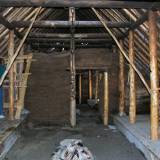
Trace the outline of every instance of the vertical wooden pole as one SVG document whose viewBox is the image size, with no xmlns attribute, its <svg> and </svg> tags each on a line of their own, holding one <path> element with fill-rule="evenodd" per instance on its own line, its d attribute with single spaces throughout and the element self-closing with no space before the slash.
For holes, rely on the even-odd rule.
<svg viewBox="0 0 160 160">
<path fill-rule="evenodd" d="M 134 124 L 136 120 L 136 94 L 135 79 L 135 72 L 132 66 L 130 64 L 129 69 L 130 85 L 129 98 L 130 104 L 129 111 L 129 115 L 130 123 Z M 134 49 L 134 33 L 131 29 L 129 32 L 129 57 L 131 62 L 134 63 L 134 56 L 135 58 Z"/>
<path fill-rule="evenodd" d="M 99 74 L 97 70 L 96 72 L 96 79 L 95 92 L 95 98 L 97 101 L 98 97 L 98 93 L 99 81 Z"/>
<path fill-rule="evenodd" d="M 103 118 L 104 122 L 104 126 L 107 126 L 108 125 L 108 121 L 109 117 L 108 119 L 109 115 L 109 93 L 108 78 L 108 73 L 106 72 L 104 72 L 104 120 Z"/>
<path fill-rule="evenodd" d="M 149 40 L 150 58 L 150 67 L 151 73 L 150 71 L 151 95 L 151 106 L 150 104 L 151 110 L 151 139 L 153 140 L 157 140 L 158 138 L 158 113 L 159 99 L 158 101 L 159 95 L 158 90 L 157 90 L 159 82 L 158 79 L 158 67 L 157 58 L 158 60 L 157 53 L 157 34 L 156 17 L 156 12 L 152 11 L 149 11 Z"/>
<path fill-rule="evenodd" d="M 10 120 L 13 120 L 14 118 L 14 67 L 13 64 L 9 71 L 9 105 L 10 103 L 9 108 L 9 116 Z M 15 31 L 11 30 L 9 32 L 9 39 L 8 50 L 8 54 L 9 60 L 11 59 L 14 54 L 14 32 Z"/>
<path fill-rule="evenodd" d="M 89 70 L 89 99 L 92 99 L 92 72 L 93 71 Z"/>
<path fill-rule="evenodd" d="M 83 103 L 82 102 L 82 74 L 80 72 L 79 77 L 79 104 Z"/>
<path fill-rule="evenodd" d="M 75 61 L 75 48 L 74 33 L 74 29 L 75 13 L 75 8 L 71 7 L 69 9 L 69 21 L 70 21 L 72 25 L 71 26 L 71 35 L 70 50 L 71 50 L 70 57 L 70 64 L 71 80 L 71 87 L 70 104 L 70 123 L 72 127 L 75 127 L 76 125 L 76 78 L 75 80 L 76 76 Z"/>
<path fill-rule="evenodd" d="M 120 52 L 119 57 L 119 115 L 122 116 L 125 114 L 125 110 L 124 112 L 125 108 L 125 87 L 124 83 L 125 84 L 124 69 L 124 58 L 121 52 L 119 51 Z M 122 47 L 123 45 L 123 41 L 121 39 L 120 43 Z"/>
</svg>

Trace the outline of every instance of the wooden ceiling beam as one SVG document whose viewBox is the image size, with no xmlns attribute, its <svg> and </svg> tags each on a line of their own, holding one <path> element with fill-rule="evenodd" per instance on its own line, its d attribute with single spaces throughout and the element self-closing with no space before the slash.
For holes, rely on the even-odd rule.
<svg viewBox="0 0 160 160">
<path fill-rule="evenodd" d="M 56 7 L 70 7 L 87 8 L 93 7 L 98 8 L 138 8 L 143 8 L 147 9 L 154 8 L 158 8 L 160 7 L 160 3 L 158 2 L 153 2 L 129 1 L 117 1 L 99 0 L 75 0 L 77 1 L 69 0 L 0 0 L 0 6 L 3 7 L 45 7 L 49 8 Z"/>
<path fill-rule="evenodd" d="M 53 27 L 58 28 L 66 28 L 71 26 L 71 22 L 67 21 L 54 21 L 48 20 L 44 20 L 42 21 L 36 21 L 33 26 L 33 28 L 55 28 Z M 100 21 L 75 21 L 74 23 L 74 27 L 103 27 L 103 26 Z M 128 22 L 106 22 L 109 27 L 112 28 L 130 28 L 132 25 L 132 23 Z M 14 27 L 19 28 L 27 28 L 29 26 L 30 22 L 31 21 L 13 21 L 12 24 Z"/>
</svg>

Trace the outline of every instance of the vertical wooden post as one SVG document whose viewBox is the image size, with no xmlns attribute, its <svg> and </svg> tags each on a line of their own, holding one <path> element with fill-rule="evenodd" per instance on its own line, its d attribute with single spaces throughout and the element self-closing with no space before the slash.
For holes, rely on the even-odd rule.
<svg viewBox="0 0 160 160">
<path fill-rule="evenodd" d="M 92 99 L 92 73 L 90 69 L 89 72 L 89 99 Z"/>
<path fill-rule="evenodd" d="M 151 105 L 150 103 L 151 111 L 151 139 L 153 140 L 157 140 L 158 138 L 158 116 L 159 96 L 158 90 L 157 90 L 159 82 L 158 79 L 158 67 L 157 58 L 158 60 L 157 53 L 157 34 L 156 17 L 156 12 L 152 11 L 149 11 L 149 40 L 150 58 L 150 67 L 151 73 L 150 71 L 151 95 Z"/>
<path fill-rule="evenodd" d="M 136 94 L 135 79 L 135 72 L 131 65 L 129 65 L 129 69 L 130 85 L 129 98 L 130 104 L 129 111 L 129 115 L 130 123 L 134 124 L 136 120 Z M 134 33 L 131 29 L 129 32 L 129 57 L 131 62 L 134 63 L 134 56 L 135 58 L 134 49 Z"/>
<path fill-rule="evenodd" d="M 103 118 L 104 122 L 104 126 L 107 126 L 108 125 L 108 121 L 109 117 L 108 119 L 109 115 L 109 93 L 108 78 L 108 73 L 106 72 L 104 72 L 104 120 Z"/>
<path fill-rule="evenodd" d="M 79 104 L 83 103 L 82 102 L 82 74 L 80 72 L 79 77 Z"/>
<path fill-rule="evenodd" d="M 119 115 L 122 116 L 125 114 L 125 110 L 124 112 L 125 108 L 125 87 L 124 83 L 125 84 L 124 69 L 124 58 L 121 52 L 119 51 L 120 52 L 119 57 Z M 120 43 L 122 47 L 123 45 L 123 43 L 121 39 Z"/>
<path fill-rule="evenodd" d="M 99 73 L 100 72 L 96 71 L 96 78 L 95 91 L 95 97 L 96 101 L 98 98 L 98 93 L 99 81 Z"/>
<path fill-rule="evenodd" d="M 10 120 L 13 120 L 14 118 L 14 67 L 13 64 L 9 71 L 9 105 L 10 103 L 9 108 L 9 116 Z M 9 37 L 8 52 L 8 56 L 9 60 L 11 59 L 14 54 L 14 32 L 15 31 L 11 30 L 9 32 Z"/>
<path fill-rule="evenodd" d="M 70 64 L 71 80 L 71 85 L 70 106 L 70 123 L 72 127 L 75 127 L 76 125 L 76 78 L 75 80 L 76 76 L 75 61 L 75 48 L 74 33 L 74 29 L 75 13 L 75 8 L 71 7 L 69 9 L 69 21 L 70 21 L 72 25 L 71 26 L 71 33 L 70 50 L 71 50 L 70 57 Z"/>
</svg>

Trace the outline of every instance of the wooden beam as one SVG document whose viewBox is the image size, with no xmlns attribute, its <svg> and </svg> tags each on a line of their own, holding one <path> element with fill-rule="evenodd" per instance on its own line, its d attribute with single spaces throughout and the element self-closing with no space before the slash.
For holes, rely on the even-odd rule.
<svg viewBox="0 0 160 160">
<path fill-rule="evenodd" d="M 104 126 L 107 126 L 108 125 L 109 115 L 109 93 L 108 78 L 108 73 L 106 72 L 104 72 L 104 117 L 103 122 L 104 120 Z"/>
<path fill-rule="evenodd" d="M 151 92 L 151 127 L 151 139 L 153 140 L 157 140 L 158 138 L 158 116 L 159 98 L 159 94 L 158 87 L 159 83 L 158 76 L 158 65 L 157 61 L 158 57 L 157 52 L 158 47 L 157 49 L 158 32 L 156 24 L 156 12 L 152 11 L 149 11 L 149 40 L 150 58 L 150 70 L 151 70 L 150 74 Z"/>
<path fill-rule="evenodd" d="M 157 2 L 148 2 L 124 1 L 115 1 L 97 0 L 75 0 L 77 1 L 69 0 L 64 0 L 58 1 L 60 0 L 34 0 L 36 1 L 30 0 L 0 0 L 0 3 L 1 7 L 46 7 L 50 8 L 57 7 L 70 7 L 87 8 L 93 7 L 98 8 L 135 8 L 139 9 L 143 8 L 147 9 L 154 8 L 159 8 L 160 6 L 160 4 Z"/>
<path fill-rule="evenodd" d="M 71 93 L 70 98 L 70 122 L 72 127 L 75 127 L 76 125 L 76 77 L 75 60 L 75 49 L 74 32 L 74 28 L 73 24 L 75 20 L 76 17 L 75 12 L 75 8 L 71 8 L 73 7 L 69 8 L 69 20 L 72 24 L 70 30 L 71 28 L 71 32 L 70 49 L 70 66 L 71 86 L 70 86 L 71 88 L 70 95 Z"/>
<path fill-rule="evenodd" d="M 38 43 L 30 43 L 31 47 L 35 49 L 39 49 L 44 48 L 48 49 L 49 48 L 63 48 L 63 47 L 68 49 L 69 47 L 70 49 L 70 45 L 68 44 L 55 44 L 49 43 L 43 42 L 45 43 L 40 43 L 36 42 Z M 112 44 L 102 44 L 93 43 L 89 44 L 85 45 L 87 44 L 76 44 L 75 46 L 76 50 L 78 48 L 106 48 L 110 47 L 111 49 Z"/>
<path fill-rule="evenodd" d="M 79 77 L 79 104 L 83 103 L 82 102 L 82 74 L 80 72 Z"/>
<path fill-rule="evenodd" d="M 28 38 L 25 40 L 29 43 L 35 42 L 42 43 L 40 42 L 44 43 L 43 42 L 49 43 L 62 42 L 70 42 L 70 39 L 69 38 L 65 39 L 67 38 L 56 38 L 58 39 L 54 38 L 55 39 L 51 38 Z M 97 42 L 102 43 L 113 43 L 113 40 L 110 38 L 105 38 L 101 39 L 97 38 L 93 39 L 86 39 L 88 38 L 82 39 L 83 38 L 79 39 L 81 38 L 76 39 L 78 38 L 74 39 L 76 43 L 79 42 L 83 43 L 87 42 L 90 43 L 94 42 L 93 43 Z"/>
<path fill-rule="evenodd" d="M 95 99 L 98 100 L 98 96 L 99 86 L 99 71 L 96 71 L 96 78 L 95 91 Z"/>
<path fill-rule="evenodd" d="M 69 21 L 58 21 L 44 20 L 46 21 L 42 20 L 44 21 L 36 21 L 33 26 L 33 28 L 66 28 L 71 26 L 71 22 Z M 75 21 L 74 24 L 74 26 L 75 28 L 84 27 L 82 28 L 87 27 L 103 27 L 103 26 L 100 21 Z M 108 21 L 110 22 L 106 22 L 109 27 L 112 28 L 130 28 L 132 25 L 132 23 L 128 22 L 112 22 Z M 10 24 L 16 28 L 27 28 L 31 22 L 29 21 L 14 21 Z"/>
<path fill-rule="evenodd" d="M 129 65 L 129 74 L 130 86 L 129 97 L 130 101 L 129 114 L 130 123 L 134 124 L 136 120 L 136 94 L 135 79 L 135 72 L 131 65 Z M 134 51 L 134 32 L 131 30 L 129 33 L 129 57 L 131 62 L 134 63 L 135 54 Z"/>
<path fill-rule="evenodd" d="M 92 71 L 90 69 L 88 73 L 89 83 L 89 99 L 92 99 Z"/>
<path fill-rule="evenodd" d="M 13 64 L 9 71 L 9 118 L 10 120 L 14 120 L 14 67 Z M 9 60 L 12 59 L 12 58 L 14 54 L 14 30 L 10 30 L 9 32 L 9 36 L 8 51 L 8 56 Z"/>
<path fill-rule="evenodd" d="M 71 34 L 69 33 L 41 33 L 31 32 L 28 37 L 31 38 L 71 38 Z M 84 39 L 88 38 L 88 39 L 103 38 L 109 38 L 108 34 L 104 33 L 76 33 L 75 35 L 74 33 L 74 38 L 78 38 L 77 39 L 79 38 Z"/>
<path fill-rule="evenodd" d="M 4 25 L 6 28 L 10 30 L 14 30 L 15 35 L 19 38 L 22 38 L 22 36 L 20 32 L 16 30 L 17 29 L 13 26 L 15 25 L 13 25 L 0 14 L 0 24 Z"/>
<path fill-rule="evenodd" d="M 120 50 L 119 49 L 120 54 L 119 52 L 119 115 L 122 116 L 125 114 L 125 80 L 124 65 L 124 58 Z M 120 43 L 123 48 L 123 42 L 124 41 L 120 40 Z"/>
</svg>

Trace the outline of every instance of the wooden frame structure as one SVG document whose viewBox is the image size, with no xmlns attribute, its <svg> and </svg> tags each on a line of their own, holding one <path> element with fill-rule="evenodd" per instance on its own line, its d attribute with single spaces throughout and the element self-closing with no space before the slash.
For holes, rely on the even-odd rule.
<svg viewBox="0 0 160 160">
<path fill-rule="evenodd" d="M 103 46 L 107 42 L 111 45 L 116 44 L 119 50 L 119 90 L 120 94 L 119 101 L 119 113 L 122 117 L 125 112 L 125 106 L 124 102 L 125 96 L 125 71 L 124 67 L 126 59 L 129 64 L 130 90 L 130 96 L 129 119 L 133 125 L 136 121 L 136 81 L 135 77 L 136 73 L 146 88 L 151 98 L 151 102 L 150 106 L 151 110 L 151 140 L 158 140 L 158 130 L 159 126 L 158 121 L 159 95 L 159 83 L 158 72 L 160 59 L 158 59 L 157 50 L 157 33 L 158 31 L 156 21 L 158 20 L 156 11 L 160 8 L 160 2 L 134 2 L 130 1 L 122 3 L 118 1 L 107 1 L 103 0 L 83 1 L 78 0 L 74 2 L 69 0 L 68 2 L 64 1 L 47 0 L 46 2 L 39 0 L 35 1 L 27 0 L 0 0 L 1 7 L 42 7 L 47 8 L 58 7 L 69 7 L 69 21 L 35 21 L 42 8 L 35 8 L 36 14 L 32 21 L 28 20 L 24 21 L 17 21 L 9 22 L 4 16 L 0 15 L 0 23 L 10 30 L 8 52 L 9 60 L 5 74 L 1 79 L 0 84 L 2 83 L 8 72 L 9 72 L 9 84 L 10 106 L 9 111 L 10 115 L 10 119 L 14 120 L 14 108 L 15 104 L 13 99 L 14 95 L 14 65 L 17 65 L 15 60 L 18 58 L 18 55 L 26 39 L 30 42 L 37 41 L 43 45 L 52 46 L 58 36 L 59 41 L 64 41 L 71 42 L 66 45 L 70 46 L 71 52 L 70 57 L 71 85 L 70 108 L 70 122 L 72 127 L 76 127 L 76 112 L 75 89 L 76 85 L 75 78 L 76 73 L 75 66 L 75 53 L 74 55 L 76 41 L 82 47 L 81 43 L 85 41 L 91 42 L 90 47 L 97 45 L 96 40 L 103 42 Z M 124 9 L 142 8 L 147 9 L 147 12 L 135 21 L 129 22 L 122 18 L 122 22 L 107 21 L 104 17 L 108 13 L 113 20 L 121 18 L 115 11 L 115 17 L 108 11 L 104 11 L 104 8 L 121 9 L 126 8 Z M 24 97 L 26 89 L 25 87 L 27 82 L 32 56 L 27 58 L 27 64 L 20 84 L 25 88 L 18 89 L 21 96 L 18 105 L 18 110 L 16 113 L 16 119 L 20 118 L 20 113 L 23 107 Z M 100 21 L 76 21 L 75 11 L 75 7 L 86 8 L 90 7 Z M 34 35 L 34 32 L 29 35 L 31 28 L 51 28 L 54 26 L 61 28 L 71 27 L 71 34 L 64 34 L 61 36 L 57 33 L 51 35 L 49 34 L 40 34 Z M 74 27 L 91 27 L 89 28 L 98 27 L 104 27 L 109 35 L 94 33 L 75 34 Z M 139 57 L 141 63 L 150 63 L 150 85 L 146 80 L 141 72 L 136 65 L 136 61 Z M 144 39 L 145 44 L 148 44 L 147 48 L 142 42 L 143 36 L 140 32 L 139 37 L 134 33 L 137 28 L 142 28 L 142 24 L 148 20 L 149 24 L 149 40 Z M 18 37 L 22 39 L 20 44 L 14 55 L 14 34 Z M 117 28 L 121 28 L 121 34 L 115 36 L 110 28 L 117 32 Z M 105 93 L 105 108 L 108 108 L 108 93 Z M 21 34 L 20 30 L 28 27 L 26 34 Z M 105 116 L 103 124 L 108 125 L 108 117 Z M 105 88 L 107 88 L 107 74 L 104 75 L 106 83 Z M 144 55 L 135 53 L 143 51 Z M 108 114 L 108 109 L 106 109 L 104 116 Z M 129 49 L 129 53 L 127 53 L 126 44 Z M 127 12 L 128 14 L 128 11 L 124 10 L 120 13 Z M 136 46 L 140 49 L 137 52 Z M 44 43 L 46 40 L 49 44 Z M 124 28 L 128 30 L 123 31 Z M 129 39 L 127 44 L 127 38 Z M 102 47 L 102 44 L 98 46 Z"/>
</svg>

